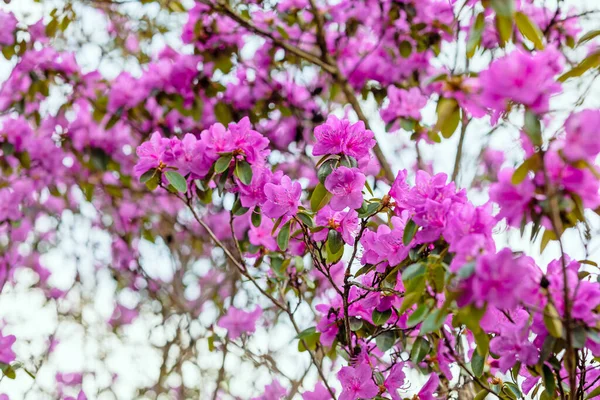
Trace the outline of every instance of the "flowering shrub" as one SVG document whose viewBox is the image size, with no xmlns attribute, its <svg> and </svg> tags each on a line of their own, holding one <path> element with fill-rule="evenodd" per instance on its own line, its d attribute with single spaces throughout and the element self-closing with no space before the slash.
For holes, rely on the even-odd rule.
<svg viewBox="0 0 600 400">
<path fill-rule="evenodd" d="M 7 379 L 26 377 L 36 398 L 98 399 L 110 391 L 115 398 L 310 399 L 590 399 L 600 395 L 600 291 L 598 264 L 591 244 L 597 241 L 600 188 L 598 125 L 600 110 L 587 105 L 599 70 L 598 30 L 584 30 L 587 20 L 599 12 L 529 0 L 300 0 L 260 1 L 196 0 L 191 2 L 144 0 L 128 9 L 130 2 L 69 0 L 33 25 L 7 9 L 0 12 L 2 55 L 13 65 L 0 90 L 0 286 L 5 297 L 24 288 L 40 295 L 56 310 L 57 325 L 41 352 L 17 333 L 16 322 L 6 317 L 0 333 L 0 370 Z M 150 351 L 159 361 L 146 380 L 117 395 L 110 386 L 127 381 L 108 367 L 86 366 L 75 371 L 60 365 L 50 386 L 34 384 L 63 340 L 59 326 L 79 323 L 88 338 L 101 331 L 111 339 L 100 361 L 137 326 L 149 332 Z M 126 62 L 116 76 L 86 62 L 79 39 L 87 12 L 106 22 L 107 43 L 102 43 L 101 63 L 108 55 Z M 60 246 L 93 249 L 77 256 L 72 278 L 65 285 L 49 259 Z M 88 316 L 106 284 L 115 292 L 110 312 L 102 318 Z M 184 16 L 178 40 L 155 53 L 155 37 L 170 38 Z M 105 245 L 77 242 L 80 236 L 102 236 Z M 283 337 L 294 361 L 273 349 Z M 236 386 L 247 373 L 265 384 Z M 501 149 L 490 144 L 502 137 L 512 145 Z M 255 344 L 267 336 L 271 347 Z M 217 362 L 201 363 L 217 353 Z M 148 255 L 161 249 L 167 257 Z"/>
</svg>

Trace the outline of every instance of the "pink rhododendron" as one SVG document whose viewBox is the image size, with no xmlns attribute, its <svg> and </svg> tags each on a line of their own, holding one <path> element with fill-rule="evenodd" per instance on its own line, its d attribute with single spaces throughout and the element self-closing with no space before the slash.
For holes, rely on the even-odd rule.
<svg viewBox="0 0 600 400">
<path fill-rule="evenodd" d="M 297 212 L 300 198 L 302 193 L 301 185 L 297 182 L 292 182 L 290 178 L 286 176 L 284 176 L 279 184 L 268 183 L 264 186 L 265 194 L 267 199 L 263 206 L 263 213 L 270 218 L 278 218 L 284 216 L 292 216 Z"/>
<path fill-rule="evenodd" d="M 371 368 L 367 365 L 361 364 L 355 367 L 342 367 L 338 375 L 343 388 L 342 392 L 339 398 L 341 400 L 356 400 L 362 398 L 373 398 L 379 391 L 377 386 L 373 380 Z"/>
<path fill-rule="evenodd" d="M 220 318 L 218 322 L 218 326 L 228 330 L 228 335 L 230 339 L 237 339 L 244 333 L 251 333 L 255 332 L 256 326 L 256 321 L 262 316 L 262 309 L 258 306 L 251 312 L 247 312 L 234 307 L 230 307 L 226 315 Z"/>
<path fill-rule="evenodd" d="M 330 203 L 330 207 L 336 211 L 341 211 L 348 207 L 352 209 L 356 209 L 361 207 L 363 200 L 362 190 L 366 182 L 366 178 L 358 169 L 341 166 L 333 171 L 325 180 L 325 187 L 333 196 Z"/>
<path fill-rule="evenodd" d="M 347 120 L 340 120 L 331 114 L 328 118 L 326 123 L 315 128 L 315 132 L 316 143 L 313 149 L 313 155 L 316 156 L 328 154 L 344 154 L 358 159 L 368 154 L 369 150 L 375 145 L 374 134 L 370 130 L 366 130 L 363 121 L 352 124 Z"/>
</svg>

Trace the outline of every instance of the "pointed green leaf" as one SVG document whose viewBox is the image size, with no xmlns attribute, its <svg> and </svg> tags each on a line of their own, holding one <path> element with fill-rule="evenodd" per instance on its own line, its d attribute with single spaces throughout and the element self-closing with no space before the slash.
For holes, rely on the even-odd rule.
<svg viewBox="0 0 600 400">
<path fill-rule="evenodd" d="M 281 251 L 285 251 L 288 247 L 290 235 L 290 229 L 291 223 L 288 221 L 281 229 L 277 237 L 277 242 L 278 246 Z"/>
<path fill-rule="evenodd" d="M 404 246 L 408 246 L 414 237 L 417 231 L 418 227 L 416 223 L 411 219 L 409 219 L 406 224 L 403 234 L 403 242 Z"/>
<path fill-rule="evenodd" d="M 517 12 L 515 15 L 515 21 L 518 28 L 522 35 L 534 43 L 536 49 L 540 50 L 544 49 L 543 38 L 543 34 L 539 27 L 525 14 L 522 12 Z"/>
<path fill-rule="evenodd" d="M 383 325 L 384 324 L 388 321 L 392 314 L 392 310 L 388 310 L 381 312 L 376 309 L 374 309 L 372 313 L 372 318 L 374 325 L 379 326 Z"/>
<path fill-rule="evenodd" d="M 230 153 L 229 155 L 224 155 L 219 158 L 215 163 L 214 169 L 216 174 L 217 173 L 222 173 L 228 169 L 231 163 L 233 157 Z"/>
<path fill-rule="evenodd" d="M 235 174 L 242 183 L 246 185 L 250 185 L 252 180 L 253 174 L 252 168 L 248 162 L 243 160 L 236 162 Z"/>
<path fill-rule="evenodd" d="M 169 170 L 164 173 L 165 176 L 167 180 L 178 192 L 182 193 L 186 193 L 187 191 L 187 183 L 185 179 L 182 175 L 175 171 Z"/>
<path fill-rule="evenodd" d="M 313 192 L 310 200 L 311 206 L 312 211 L 316 212 L 320 210 L 328 204 L 332 196 L 332 194 L 328 192 L 324 185 L 320 182 L 315 188 Z"/>
</svg>

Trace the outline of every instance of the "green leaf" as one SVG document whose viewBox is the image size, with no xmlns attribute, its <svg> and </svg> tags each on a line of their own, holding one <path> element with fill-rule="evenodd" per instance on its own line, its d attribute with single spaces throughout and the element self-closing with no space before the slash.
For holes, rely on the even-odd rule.
<svg viewBox="0 0 600 400">
<path fill-rule="evenodd" d="M 418 227 L 418 225 L 411 219 L 409 219 L 406 224 L 403 234 L 403 242 L 404 246 L 408 246 L 414 237 L 417 231 Z"/>
<path fill-rule="evenodd" d="M 379 349 L 383 352 L 387 351 L 393 347 L 396 341 L 396 337 L 394 333 L 395 332 L 387 331 L 380 334 L 376 337 L 376 344 Z"/>
<path fill-rule="evenodd" d="M 513 32 L 513 21 L 511 17 L 508 17 L 498 14 L 495 19 L 495 23 L 498 33 L 501 47 L 504 47 L 505 43 L 506 43 L 511 39 Z"/>
<path fill-rule="evenodd" d="M 343 248 L 344 244 L 344 242 L 340 233 L 332 229 L 330 229 L 328 233 L 327 244 L 326 243 L 327 249 L 327 251 L 332 253 L 333 254 L 337 254 Z"/>
<path fill-rule="evenodd" d="M 540 243 L 540 254 L 543 253 L 548 243 L 552 240 L 557 240 L 556 236 L 554 232 L 550 230 L 545 230 Z"/>
<path fill-rule="evenodd" d="M 416 263 L 409 266 L 403 271 L 402 275 L 402 279 L 403 281 L 407 281 L 416 277 L 422 276 L 425 275 L 426 269 L 425 265 L 422 263 Z"/>
<path fill-rule="evenodd" d="M 400 55 L 404 58 L 408 58 L 411 55 L 412 51 L 412 46 L 410 42 L 405 40 L 400 43 L 399 48 Z"/>
<path fill-rule="evenodd" d="M 334 169 L 336 164 L 336 160 L 331 159 L 322 163 L 319 168 L 317 174 L 319 181 L 324 184 L 326 178 L 332 173 Z"/>
<path fill-rule="evenodd" d="M 407 328 L 411 328 L 417 325 L 423 321 L 427 315 L 428 311 L 429 313 L 429 308 L 427 304 L 420 304 L 412 313 L 409 317 L 407 321 Z"/>
<path fill-rule="evenodd" d="M 328 192 L 324 185 L 320 182 L 315 188 L 313 192 L 310 200 L 311 206 L 312 211 L 316 212 L 320 210 L 328 204 L 332 196 L 332 194 Z"/>
<path fill-rule="evenodd" d="M 511 179 L 511 184 L 517 185 L 524 181 L 528 175 L 529 171 L 536 171 L 540 168 L 539 161 L 539 157 L 537 153 L 527 159 L 515 170 Z"/>
<path fill-rule="evenodd" d="M 473 373 L 476 377 L 480 377 L 482 376 L 485 364 L 485 357 L 480 355 L 479 351 L 474 351 L 472 357 L 471 362 L 471 366 Z"/>
<path fill-rule="evenodd" d="M 144 183 L 144 184 L 150 180 L 157 172 L 157 170 L 155 169 L 150 169 L 140 176 L 140 183 Z"/>
<path fill-rule="evenodd" d="M 418 292 L 412 292 L 405 295 L 398 314 L 403 315 L 406 310 L 415 304 L 419 301 L 422 295 L 422 293 Z"/>
<path fill-rule="evenodd" d="M 233 120 L 233 118 L 231 110 L 228 105 L 222 102 L 220 102 L 215 105 L 214 110 L 215 115 L 217 119 L 221 124 L 225 125 L 229 123 Z"/>
<path fill-rule="evenodd" d="M 425 358 L 429 352 L 431 348 L 430 343 L 426 339 L 422 337 L 418 337 L 415 341 L 411 350 L 410 358 L 412 362 L 416 364 L 421 362 Z"/>
<path fill-rule="evenodd" d="M 215 173 L 222 173 L 226 171 L 229 167 L 231 163 L 233 156 L 230 154 L 226 155 L 224 155 L 219 158 L 215 163 L 214 167 Z"/>
<path fill-rule="evenodd" d="M 358 277 L 367 273 L 374 269 L 375 269 L 376 265 L 368 264 L 366 264 L 366 265 L 359 269 L 354 275 L 354 277 Z"/>
<path fill-rule="evenodd" d="M 313 220 L 311 216 L 303 212 L 299 212 L 298 214 L 297 212 L 297 217 L 301 220 L 303 224 L 310 228 L 314 226 Z"/>
<path fill-rule="evenodd" d="M 381 312 L 376 309 L 374 309 L 372 313 L 372 318 L 374 325 L 378 326 L 382 326 L 384 324 L 388 321 L 392 314 L 391 310 L 392 309 Z"/>
<path fill-rule="evenodd" d="M 235 174 L 242 183 L 246 185 L 250 185 L 252 180 L 253 174 L 252 168 L 249 163 L 244 160 L 240 161 L 236 161 Z"/>
<path fill-rule="evenodd" d="M 509 396 L 510 396 L 516 399 L 519 399 L 523 397 L 521 392 L 518 386 L 515 384 L 511 382 L 506 382 L 505 381 L 504 386 L 502 391 L 504 392 L 508 391 Z"/>
<path fill-rule="evenodd" d="M 474 333 L 475 340 L 477 345 L 477 351 L 481 356 L 485 358 L 488 355 L 489 351 L 489 341 L 490 343 L 489 337 L 481 328 L 479 331 L 475 332 Z"/>
<path fill-rule="evenodd" d="M 285 251 L 288 247 L 290 235 L 290 231 L 291 223 L 289 220 L 281 229 L 277 236 L 277 242 L 278 246 L 281 251 Z"/>
<path fill-rule="evenodd" d="M 161 181 L 160 174 L 156 173 L 158 174 L 155 174 L 149 179 L 145 182 L 146 187 L 150 190 L 152 191 L 156 189 L 159 185 Z"/>
<path fill-rule="evenodd" d="M 169 170 L 164 173 L 165 176 L 167 180 L 178 192 L 182 193 L 186 193 L 187 191 L 187 183 L 185 179 L 182 175 L 175 171 Z"/>
<path fill-rule="evenodd" d="M 563 325 L 557 310 L 552 304 L 548 303 L 544 309 L 544 315 L 543 317 L 544 323 L 549 334 L 557 338 L 561 338 L 563 333 Z"/>
<path fill-rule="evenodd" d="M 539 27 L 525 14 L 519 11 L 515 15 L 515 20 L 517 27 L 523 36 L 533 42 L 536 49 L 540 50 L 544 50 L 543 38 L 543 34 Z"/>
<path fill-rule="evenodd" d="M 466 49 L 468 58 L 472 58 L 481 43 L 482 35 L 485 28 L 485 16 L 483 12 L 477 15 L 475 22 L 471 27 L 468 40 Z"/>
<path fill-rule="evenodd" d="M 514 10 L 514 0 L 490 0 L 490 4 L 496 13 L 505 17 L 512 17 Z"/>
<path fill-rule="evenodd" d="M 590 69 L 600 66 L 600 51 L 596 51 L 588 56 L 583 60 L 576 66 L 569 71 L 559 77 L 558 79 L 560 82 L 564 82 L 570 78 L 575 77 L 581 76 Z"/>
<path fill-rule="evenodd" d="M 548 365 L 544 364 L 542 368 L 542 377 L 546 393 L 553 398 L 555 393 L 556 387 L 556 383 L 555 378 L 553 373 Z"/>
<path fill-rule="evenodd" d="M 251 215 L 251 221 L 253 225 L 253 226 L 258 227 L 261 225 L 261 221 L 262 219 L 261 215 L 261 211 L 259 207 L 255 207 Z"/>
<path fill-rule="evenodd" d="M 488 390 L 484 389 L 483 389 L 477 393 L 473 400 L 485 400 L 488 394 L 489 394 Z"/>
<path fill-rule="evenodd" d="M 13 154 L 15 149 L 14 145 L 8 142 L 3 142 L 2 145 L 2 151 L 4 156 L 9 156 Z"/>
<path fill-rule="evenodd" d="M 524 130 L 535 146 L 541 146 L 542 144 L 541 124 L 539 119 L 537 115 L 530 110 L 526 110 L 525 114 L 524 125 Z"/>
<path fill-rule="evenodd" d="M 420 335 L 424 335 L 438 330 L 442 327 L 445 321 L 447 315 L 440 309 L 435 309 L 423 322 L 420 331 Z"/>
<path fill-rule="evenodd" d="M 326 261 L 329 263 L 337 263 L 342 257 L 344 253 L 344 246 L 341 246 L 339 250 L 337 252 L 333 252 L 328 246 L 327 249 L 327 254 Z"/>
<path fill-rule="evenodd" d="M 437 106 L 437 115 L 438 119 L 436 125 L 436 130 L 440 132 L 444 138 L 450 138 L 453 134 L 458 126 L 460 121 L 460 107 L 457 101 L 452 98 L 442 98 L 439 99 Z"/>
<path fill-rule="evenodd" d="M 309 350 L 315 350 L 318 342 L 320 338 L 320 332 L 312 332 L 312 333 L 305 335 L 300 339 L 299 338 L 298 347 L 299 352 L 303 352 L 307 350 L 307 346 Z"/>
<path fill-rule="evenodd" d="M 380 203 L 369 203 L 366 207 L 364 211 L 358 210 L 358 214 L 359 218 L 366 218 L 371 216 L 375 214 L 380 207 Z M 363 205 L 365 204 L 364 202 Z"/>
<path fill-rule="evenodd" d="M 600 30 L 594 30 L 592 31 L 591 31 L 582 36 L 577 43 L 578 46 L 591 40 L 599 36 L 600 36 Z"/>
<path fill-rule="evenodd" d="M 120 116 L 116 114 L 113 114 L 107 123 L 105 127 L 106 130 L 109 130 L 114 127 L 119 120 L 120 120 Z"/>
</svg>

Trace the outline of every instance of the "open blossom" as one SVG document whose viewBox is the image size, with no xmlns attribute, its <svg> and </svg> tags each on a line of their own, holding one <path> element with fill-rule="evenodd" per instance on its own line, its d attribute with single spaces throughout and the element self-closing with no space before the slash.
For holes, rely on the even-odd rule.
<svg viewBox="0 0 600 400">
<path fill-rule="evenodd" d="M 400 89 L 394 86 L 390 86 L 388 90 L 388 95 L 390 102 L 388 106 L 381 111 L 381 117 L 385 123 L 390 123 L 400 117 L 407 118 L 411 118 L 417 120 L 421 120 L 421 111 L 427 103 L 427 97 L 422 94 L 419 88 L 412 88 L 408 90 Z"/>
<path fill-rule="evenodd" d="M 327 190 L 333 194 L 333 196 L 330 202 L 330 206 L 333 210 L 338 211 L 344 210 L 347 206 L 353 209 L 361 208 L 363 200 L 362 190 L 366 181 L 366 177 L 356 168 L 349 168 L 342 166 L 332 172 L 325 180 L 325 186 Z"/>
<path fill-rule="evenodd" d="M 499 363 L 500 371 L 504 373 L 514 365 L 518 360 L 525 365 L 533 365 L 537 363 L 538 359 L 538 352 L 534 344 L 529 341 L 529 328 L 527 319 L 523 319 L 513 322 L 504 322 L 500 327 L 500 334 L 494 337 L 490 342 L 490 351 L 500 356 Z"/>
<path fill-rule="evenodd" d="M 338 212 L 334 211 L 328 206 L 326 206 L 318 212 L 315 219 L 316 226 L 324 226 L 335 230 L 341 234 L 345 243 L 349 245 L 354 245 L 355 237 L 359 230 L 358 213 L 354 210 Z M 327 239 L 328 229 L 324 229 L 314 233 L 313 238 L 318 241 L 323 241 Z"/>
<path fill-rule="evenodd" d="M 262 314 L 262 309 L 258 306 L 251 312 L 247 312 L 234 307 L 229 308 L 226 315 L 220 318 L 217 325 L 220 327 L 228 330 L 229 339 L 236 339 L 241 336 L 242 333 L 251 333 L 255 332 L 256 326 L 256 322 Z"/>
<path fill-rule="evenodd" d="M 474 273 L 469 283 L 473 302 L 479 307 L 487 303 L 502 309 L 512 309 L 520 303 L 531 303 L 535 301 L 540 277 L 532 259 L 525 256 L 514 258 L 512 251 L 506 248 L 495 254 L 484 254 L 478 258 Z"/>
<path fill-rule="evenodd" d="M 563 57 L 556 49 L 548 48 L 544 51 L 538 52 L 534 55 L 520 50 L 515 51 L 491 63 L 488 69 L 480 73 L 481 90 L 481 98 L 484 105 L 498 112 L 505 111 L 509 102 L 523 104 L 536 113 L 542 113 L 548 110 L 550 97 L 561 91 L 561 86 L 554 78 L 562 68 L 560 61 Z"/>
<path fill-rule="evenodd" d="M 346 119 L 340 121 L 336 116 L 330 115 L 325 124 L 316 127 L 314 133 L 317 141 L 313 149 L 313 155 L 316 156 L 328 154 L 344 154 L 359 159 L 367 155 L 369 151 L 375 144 L 374 135 L 372 131 L 365 129 L 364 122 L 360 121 L 356 123 L 352 124 Z"/>
<path fill-rule="evenodd" d="M 157 168 L 163 160 L 164 154 L 170 140 L 162 137 L 157 131 L 151 136 L 151 140 L 143 143 L 136 149 L 136 152 L 138 157 L 138 161 L 134 168 L 134 175 L 138 177 L 142 175 L 149 170 Z"/>
<path fill-rule="evenodd" d="M 342 385 L 343 390 L 338 400 L 347 400 L 370 399 L 376 396 L 379 392 L 378 387 L 373 380 L 371 367 L 366 364 L 361 364 L 356 367 L 345 366 L 338 373 L 338 377 Z"/>
<path fill-rule="evenodd" d="M 572 114 L 565 123 L 566 138 L 565 139 L 565 145 L 562 151 L 566 158 L 570 161 L 586 160 L 590 161 L 594 161 L 595 157 L 600 153 L 600 140 L 598 140 L 598 127 L 600 127 L 600 110 L 594 110 L 588 109 Z"/>
<path fill-rule="evenodd" d="M 292 216 L 297 212 L 302 191 L 301 186 L 299 182 L 292 182 L 290 178 L 284 175 L 281 180 L 280 184 L 268 183 L 266 184 L 264 189 L 267 200 L 264 204 L 262 209 L 264 214 L 265 215 L 271 218 L 278 218 L 284 216 Z"/>
</svg>

